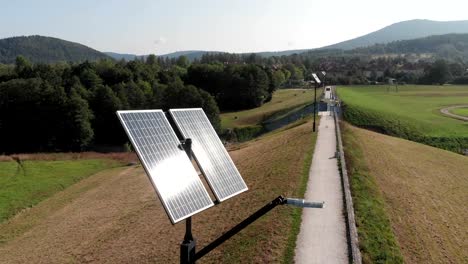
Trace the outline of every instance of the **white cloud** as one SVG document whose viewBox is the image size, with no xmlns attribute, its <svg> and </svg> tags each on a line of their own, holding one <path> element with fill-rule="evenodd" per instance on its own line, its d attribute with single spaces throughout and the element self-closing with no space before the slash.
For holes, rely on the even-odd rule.
<svg viewBox="0 0 468 264">
<path fill-rule="evenodd" d="M 155 45 L 162 45 L 166 43 L 167 42 L 167 38 L 163 37 L 165 36 L 161 36 L 157 38 L 154 42 Z"/>
</svg>

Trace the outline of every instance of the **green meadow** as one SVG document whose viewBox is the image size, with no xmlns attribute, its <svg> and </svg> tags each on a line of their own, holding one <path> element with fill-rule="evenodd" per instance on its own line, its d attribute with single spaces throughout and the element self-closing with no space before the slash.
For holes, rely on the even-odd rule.
<svg viewBox="0 0 468 264">
<path fill-rule="evenodd" d="M 453 85 L 435 86 L 409 85 L 388 86 L 346 86 L 338 87 L 338 93 L 345 106 L 344 116 L 346 120 L 355 125 L 387 134 L 393 135 L 458 152 L 462 149 L 468 148 L 468 122 L 466 122 L 445 116 L 440 113 L 440 109 L 454 105 L 468 104 L 468 86 L 457 86 Z"/>
<path fill-rule="evenodd" d="M 84 159 L 82 160 L 61 160 L 53 161 L 27 160 L 20 163 L 13 161 L 6 161 L 0 162 L 0 222 L 1 222 L 11 217 L 21 210 L 32 206 L 51 196 L 57 192 L 63 190 L 74 183 L 102 170 L 121 165 L 117 161 L 104 159 Z"/>
<path fill-rule="evenodd" d="M 466 108 L 459 108 L 453 109 L 449 112 L 451 112 L 455 114 L 468 117 L 468 107 Z"/>
</svg>

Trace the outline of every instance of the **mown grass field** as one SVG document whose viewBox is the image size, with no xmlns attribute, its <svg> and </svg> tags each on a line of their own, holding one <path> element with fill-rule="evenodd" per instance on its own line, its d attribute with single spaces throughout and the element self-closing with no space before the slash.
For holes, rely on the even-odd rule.
<svg viewBox="0 0 468 264">
<path fill-rule="evenodd" d="M 314 94 L 314 89 L 280 89 L 275 92 L 271 101 L 265 104 L 260 107 L 248 110 L 233 112 L 221 113 L 221 125 L 223 128 L 244 127 L 257 125 L 271 116 L 275 114 L 279 114 L 281 112 L 286 112 L 293 109 L 313 102 Z M 317 99 L 321 93 L 321 89 L 317 89 Z"/>
<path fill-rule="evenodd" d="M 455 114 L 468 117 L 468 108 L 455 108 L 457 109 L 453 109 L 449 112 L 451 112 Z"/>
<path fill-rule="evenodd" d="M 436 86 L 400 85 L 397 93 L 394 86 L 360 86 L 338 87 L 338 92 L 340 99 L 344 101 L 346 105 L 357 106 L 365 110 L 377 112 L 386 115 L 392 115 L 404 122 L 411 123 L 417 129 L 426 135 L 435 136 L 462 136 L 468 134 L 468 123 L 443 116 L 439 109 L 453 105 L 460 105 L 468 103 L 468 86 Z"/>
<path fill-rule="evenodd" d="M 466 221 L 468 217 L 468 157 L 418 143 L 384 135 L 344 124 L 344 142 L 361 247 L 364 263 L 401 263 L 401 255 L 405 263 L 466 263 L 468 259 Z"/>
<path fill-rule="evenodd" d="M 0 162 L 0 222 L 4 221 L 24 209 L 32 206 L 75 183 L 82 179 L 99 171 L 120 165 L 117 161 L 108 159 L 85 159 L 83 160 L 54 160 L 50 161 L 38 160 L 26 160 L 19 163 L 15 161 L 4 161 Z"/>
<path fill-rule="evenodd" d="M 0 231 L 3 241 L 0 245 L 0 263 L 28 263 L 32 262 L 53 263 L 77 263 L 88 262 L 111 263 L 177 263 L 179 259 L 179 244 L 184 235 L 185 227 L 183 223 L 171 225 L 146 175 L 140 166 L 133 166 L 102 171 L 76 183 L 10 220 L 0 224 Z M 295 124 L 248 142 L 232 146 L 230 153 L 249 187 L 249 191 L 226 201 L 193 217 L 193 233 L 200 249 L 255 211 L 279 195 L 298 197 L 303 196 L 316 136 L 311 133 L 311 122 L 301 121 Z M 300 222 L 301 210 L 281 205 L 203 258 L 201 263 L 291 263 Z"/>
<path fill-rule="evenodd" d="M 394 86 L 358 86 L 338 87 L 338 95 L 345 105 L 344 116 L 347 121 L 355 125 L 387 134 L 393 135 L 460 153 L 464 149 L 468 149 L 468 123 L 463 121 L 445 116 L 440 113 L 440 109 L 454 105 L 462 105 L 468 103 L 468 86 L 432 86 L 404 85 L 398 87 L 398 93 Z"/>
</svg>

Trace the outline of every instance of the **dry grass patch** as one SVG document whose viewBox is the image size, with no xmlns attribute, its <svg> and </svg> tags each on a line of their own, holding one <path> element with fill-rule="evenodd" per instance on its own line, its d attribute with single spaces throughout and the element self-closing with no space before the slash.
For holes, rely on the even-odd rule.
<svg viewBox="0 0 468 264">
<path fill-rule="evenodd" d="M 466 263 L 468 259 L 468 235 L 466 221 L 468 217 L 468 158 L 451 152 L 353 127 L 347 126 L 355 136 L 363 155 L 370 174 L 375 180 L 384 198 L 385 209 L 389 216 L 392 228 L 395 233 L 406 263 Z"/>
<path fill-rule="evenodd" d="M 139 165 L 129 168 L 112 170 L 100 173 L 83 180 L 23 213 L 0 225 L 0 233 L 4 234 L 5 240 L 0 246 L 0 263 L 76 263 L 177 263 L 179 259 L 179 243 L 183 237 L 185 225 L 181 223 L 172 227 L 143 170 Z M 239 222 L 278 195 L 299 196 L 303 180 L 303 170 L 308 158 L 307 154 L 313 149 L 313 139 L 310 122 L 245 144 L 239 149 L 230 153 L 249 187 L 249 191 L 196 215 L 193 219 L 194 235 L 197 239 L 199 249 Z M 286 207 L 279 207 L 202 259 L 202 263 L 275 263 L 283 260 L 290 242 L 294 221 L 294 209 Z"/>
</svg>

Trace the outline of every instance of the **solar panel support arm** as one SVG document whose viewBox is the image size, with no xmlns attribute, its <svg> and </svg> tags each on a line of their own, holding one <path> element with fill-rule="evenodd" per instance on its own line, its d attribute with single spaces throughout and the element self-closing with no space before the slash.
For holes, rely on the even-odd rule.
<svg viewBox="0 0 468 264">
<path fill-rule="evenodd" d="M 324 208 L 324 202 L 313 202 L 305 201 L 304 199 L 286 198 L 279 196 L 273 200 L 257 211 L 237 225 L 225 233 L 195 254 L 195 261 L 201 258 L 230 238 L 238 233 L 252 223 L 279 205 L 286 205 L 284 204 L 305 208 Z"/>
<path fill-rule="evenodd" d="M 257 211 L 237 225 L 206 246 L 195 254 L 195 261 L 201 258 L 223 243 L 230 238 L 235 235 L 255 221 L 259 218 L 267 213 L 276 207 L 276 206 L 281 205 L 286 203 L 286 199 L 282 196 L 279 196 L 273 200 Z"/>
<path fill-rule="evenodd" d="M 186 229 L 183 241 L 180 246 L 180 263 L 184 264 L 195 263 L 195 252 L 196 242 L 192 234 L 192 218 L 188 217 L 185 221 L 186 225 Z M 192 159 L 192 152 L 191 148 L 192 144 L 192 139 L 188 138 L 181 142 L 181 146 L 185 151 L 190 160 Z"/>
</svg>

